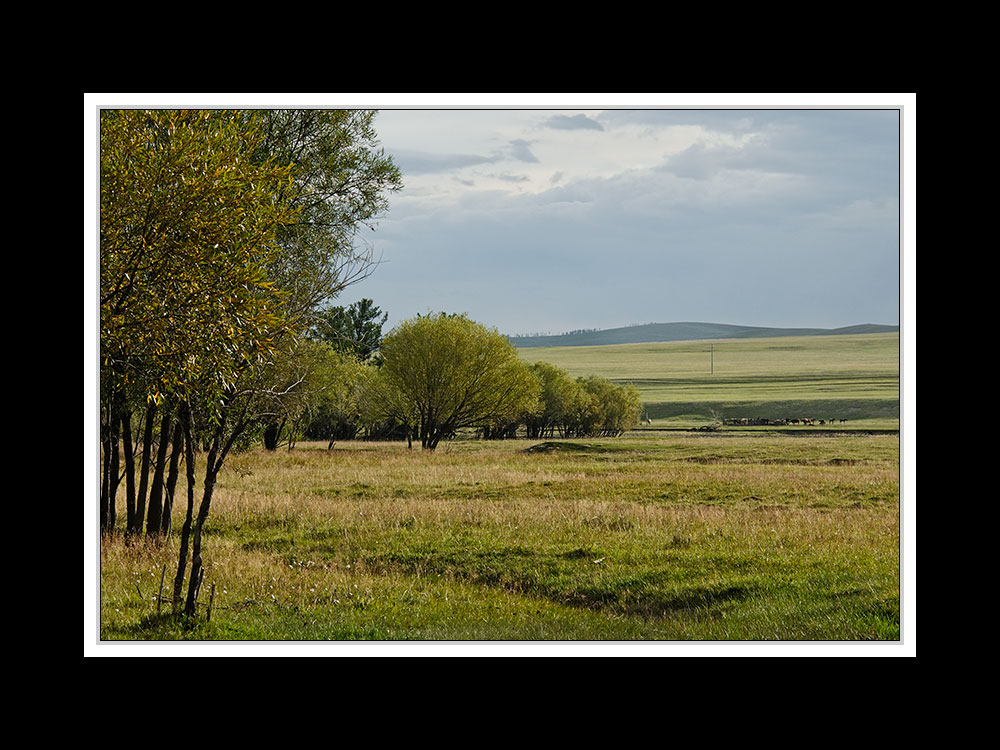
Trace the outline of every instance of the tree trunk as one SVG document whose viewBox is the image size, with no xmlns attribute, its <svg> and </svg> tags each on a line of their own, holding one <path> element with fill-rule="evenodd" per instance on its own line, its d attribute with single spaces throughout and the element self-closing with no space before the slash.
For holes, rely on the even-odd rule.
<svg viewBox="0 0 1000 750">
<path fill-rule="evenodd" d="M 156 461 L 153 471 L 153 478 L 150 490 L 146 530 L 147 536 L 160 535 L 163 507 L 163 495 L 164 473 L 167 450 L 169 442 L 172 416 L 169 410 L 165 410 L 162 419 Z"/>
<path fill-rule="evenodd" d="M 171 455 L 169 469 L 165 491 L 164 506 L 162 511 L 160 532 L 165 537 L 169 536 L 171 529 L 172 508 L 174 495 L 179 472 L 179 462 L 184 443 L 183 426 L 180 419 L 176 419 L 171 449 Z"/>
<path fill-rule="evenodd" d="M 207 518 L 217 477 L 217 473 L 213 469 L 215 462 L 215 446 L 213 446 L 206 469 L 203 495 L 192 537 L 192 563 L 184 614 L 189 617 L 193 617 L 196 612 L 197 595 L 201 584 L 203 573 L 203 562 L 201 552 L 201 543 L 203 527 Z"/>
<path fill-rule="evenodd" d="M 101 495 L 101 526 L 103 530 L 110 532 L 114 530 L 116 519 L 116 501 L 117 491 L 120 481 L 120 460 L 119 456 L 120 422 L 118 411 L 117 400 L 113 393 L 108 406 L 108 420 L 105 431 L 106 437 L 104 449 L 104 472 Z"/>
<path fill-rule="evenodd" d="M 131 530 L 135 533 L 141 533 L 145 519 L 146 499 L 152 442 L 153 424 L 156 408 L 155 402 L 150 402 L 147 407 L 143 432 L 143 445 L 141 457 L 140 479 L 134 521 L 134 526 Z"/>
<path fill-rule="evenodd" d="M 264 431 L 263 440 L 265 449 L 272 451 L 277 449 L 281 431 L 285 425 L 283 420 L 280 424 L 276 421 L 270 421 Z"/>
<path fill-rule="evenodd" d="M 201 551 L 204 526 L 208 517 L 218 474 L 228 453 L 250 422 L 246 417 L 247 403 L 238 419 L 234 420 L 232 429 L 228 428 L 230 421 L 226 408 L 223 409 L 221 420 L 216 424 L 206 459 L 203 494 L 197 518 L 192 525 L 194 480 L 194 461 L 192 449 L 187 449 L 188 508 L 182 536 L 178 570 L 174 583 L 174 605 L 180 605 L 180 595 L 183 584 L 187 547 L 190 538 L 192 547 L 192 560 L 187 598 L 185 602 L 184 613 L 188 618 L 194 617 L 198 591 L 202 581 L 204 568 Z M 185 427 L 186 445 L 191 446 L 190 423 L 190 409 L 188 404 L 185 413 Z"/>
<path fill-rule="evenodd" d="M 102 425 L 101 434 L 101 477 L 100 500 L 100 527 L 102 531 L 108 528 L 109 503 L 110 473 L 111 443 L 109 425 Z"/>
<path fill-rule="evenodd" d="M 193 518 L 194 494 L 195 482 L 193 437 L 191 431 L 189 406 L 185 405 L 182 415 L 184 434 L 186 470 L 187 482 L 187 508 L 185 521 L 182 528 L 177 572 L 175 576 L 173 590 L 173 601 L 175 609 L 180 604 L 187 560 L 187 554 Z"/>
<path fill-rule="evenodd" d="M 108 518 L 108 530 L 113 531 L 116 525 L 117 515 L 117 508 L 116 504 L 117 494 L 117 490 L 120 484 L 120 464 L 119 447 L 120 435 L 119 424 L 116 420 L 112 425 L 112 438 L 110 443 L 111 455 L 111 461 L 109 471 L 109 495 Z"/>
<path fill-rule="evenodd" d="M 216 429 L 211 448 L 206 459 L 203 494 L 192 536 L 192 565 L 189 580 L 188 592 L 184 612 L 186 616 L 193 617 L 196 613 L 196 604 L 198 592 L 203 578 L 203 563 L 201 551 L 202 532 L 210 511 L 210 507 L 218 475 L 231 442 L 223 446 L 227 421 L 225 415 Z M 235 440 L 240 430 L 234 428 L 231 440 Z"/>
<path fill-rule="evenodd" d="M 121 416 L 122 439 L 124 450 L 126 493 L 126 534 L 133 533 L 135 526 L 136 499 L 134 478 L 135 466 L 131 430 L 131 413 L 124 410 Z"/>
</svg>

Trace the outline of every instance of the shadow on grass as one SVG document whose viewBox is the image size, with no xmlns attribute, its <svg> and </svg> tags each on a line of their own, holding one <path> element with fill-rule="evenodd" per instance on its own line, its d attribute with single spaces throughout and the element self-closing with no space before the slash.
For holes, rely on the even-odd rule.
<svg viewBox="0 0 1000 750">
<path fill-rule="evenodd" d="M 176 640 L 196 638 L 202 627 L 206 624 L 203 619 L 190 619 L 179 613 L 167 612 L 158 614 L 153 613 L 136 622 L 120 625 L 111 625 L 101 628 L 101 640 L 130 641 L 143 641 Z"/>
<path fill-rule="evenodd" d="M 561 452 L 584 453 L 603 452 L 606 450 L 599 445 L 557 441 L 549 441 L 536 444 L 524 449 L 522 452 L 528 454 Z"/>
<path fill-rule="evenodd" d="M 674 615 L 699 613 L 709 616 L 717 616 L 721 614 L 718 610 L 719 605 L 747 600 L 756 594 L 755 587 L 739 584 L 735 585 L 714 584 L 687 588 L 678 592 L 658 591 L 633 591 L 628 585 L 606 590 L 591 588 L 583 588 L 562 603 L 604 611 L 612 611 L 616 614 L 654 620 L 670 617 Z"/>
<path fill-rule="evenodd" d="M 429 572 L 445 573 L 471 584 L 505 590 L 515 594 L 539 597 L 561 605 L 603 613 L 658 621 L 682 613 L 697 613 L 710 617 L 720 615 L 719 606 L 749 599 L 759 593 L 758 587 L 739 583 L 716 582 L 677 589 L 676 571 L 653 571 L 637 576 L 605 578 L 601 572 L 605 554 L 597 548 L 582 548 L 541 554 L 531 549 L 509 549 L 472 552 L 467 550 L 428 554 L 417 559 L 409 555 L 389 554 L 367 562 L 372 568 L 394 569 L 412 573 L 418 570 L 425 575 Z"/>
</svg>

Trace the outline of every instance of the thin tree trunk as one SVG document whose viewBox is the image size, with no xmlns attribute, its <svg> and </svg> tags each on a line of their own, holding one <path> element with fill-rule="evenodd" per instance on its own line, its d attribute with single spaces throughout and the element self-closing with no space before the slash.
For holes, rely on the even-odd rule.
<svg viewBox="0 0 1000 750">
<path fill-rule="evenodd" d="M 190 412 L 189 405 L 184 405 L 182 413 L 182 417 L 184 433 L 186 472 L 187 480 L 187 509 L 185 521 L 182 528 L 177 574 L 174 579 L 173 596 L 174 608 L 180 605 L 187 561 L 187 554 L 191 529 L 193 520 L 194 492 L 195 486 L 194 453 L 193 439 L 190 421 Z"/>
<path fill-rule="evenodd" d="M 133 529 L 134 533 L 141 533 L 145 522 L 146 500 L 150 463 L 150 457 L 152 445 L 153 423 L 156 410 L 156 402 L 150 402 L 147 406 L 143 431 L 143 444 L 141 458 L 140 478 Z"/>
<path fill-rule="evenodd" d="M 111 454 L 110 425 L 104 425 L 101 431 L 101 446 L 102 450 L 101 463 L 101 476 L 100 499 L 100 528 L 105 531 L 108 526 L 107 522 L 108 518 L 108 496 L 110 484 L 110 460 Z"/>
<path fill-rule="evenodd" d="M 192 537 L 192 561 L 187 598 L 185 606 L 185 615 L 191 617 L 195 616 L 197 593 L 201 583 L 203 572 L 203 561 L 201 551 L 202 547 L 201 543 L 204 524 L 207 519 L 217 477 L 217 472 L 212 469 L 217 446 L 213 445 L 205 475 L 203 495 Z"/>
<path fill-rule="evenodd" d="M 201 542 L 204 525 L 208 517 L 217 477 L 229 448 L 240 430 L 234 430 L 229 442 L 223 447 L 223 441 L 227 425 L 227 420 L 224 415 L 216 429 L 214 439 L 206 460 L 203 494 L 192 536 L 192 561 L 187 598 L 185 605 L 185 615 L 191 618 L 195 615 L 197 596 L 203 577 L 203 561 L 201 551 L 202 547 Z"/>
<path fill-rule="evenodd" d="M 172 416 L 168 408 L 164 412 L 161 425 L 156 461 L 153 471 L 153 478 L 150 490 L 146 530 L 147 536 L 159 535 L 161 528 L 161 520 L 163 509 L 163 494 L 164 472 L 169 441 Z"/>
<path fill-rule="evenodd" d="M 172 510 L 173 500 L 179 472 L 179 462 L 184 444 L 183 426 L 180 419 L 176 419 L 172 442 L 170 464 L 165 491 L 164 504 L 161 520 L 160 532 L 165 537 L 169 536 L 171 529 Z"/>
<path fill-rule="evenodd" d="M 116 504 L 117 496 L 117 490 L 120 484 L 120 460 L 119 451 L 120 431 L 118 419 L 113 419 L 110 428 L 111 436 L 109 442 L 109 448 L 111 455 L 109 470 L 108 508 L 107 529 L 113 532 L 116 524 L 117 512 Z"/>
<path fill-rule="evenodd" d="M 201 551 L 202 534 L 209 512 L 218 474 L 230 450 L 248 425 L 247 410 L 250 405 L 247 401 L 238 419 L 230 420 L 227 410 L 229 405 L 223 408 L 221 419 L 216 426 L 206 460 L 203 494 L 197 518 L 192 528 L 194 472 L 192 450 L 188 448 L 187 457 L 188 495 L 188 509 L 182 537 L 181 554 L 175 584 L 175 603 L 180 604 L 180 592 L 183 584 L 188 538 L 192 541 L 192 560 L 187 598 L 185 603 L 184 614 L 189 618 L 194 617 L 198 590 L 202 581 L 204 568 Z M 185 419 L 186 442 L 190 446 L 190 408 L 186 406 Z M 234 427 L 228 427 L 231 421 Z"/>
<path fill-rule="evenodd" d="M 279 424 L 276 420 L 272 420 L 266 427 L 263 434 L 263 441 L 265 449 L 271 451 L 276 450 L 279 444 L 281 431 L 283 430 L 286 420 L 282 420 Z"/>
<path fill-rule="evenodd" d="M 135 528 L 136 499 L 135 486 L 135 466 L 131 430 L 131 413 L 124 410 L 121 415 L 122 441 L 124 449 L 126 492 L 126 534 L 131 534 Z"/>
<path fill-rule="evenodd" d="M 120 422 L 118 416 L 117 400 L 116 395 L 112 391 L 107 406 L 106 423 L 102 434 L 104 451 L 102 470 L 102 477 L 100 519 L 102 531 L 114 531 L 116 517 L 116 495 L 120 480 L 119 473 L 119 438 Z"/>
</svg>

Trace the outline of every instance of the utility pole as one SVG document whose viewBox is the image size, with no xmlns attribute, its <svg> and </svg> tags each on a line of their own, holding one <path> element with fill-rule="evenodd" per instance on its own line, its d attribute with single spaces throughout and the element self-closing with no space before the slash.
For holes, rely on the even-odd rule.
<svg viewBox="0 0 1000 750">
<path fill-rule="evenodd" d="M 714 374 L 714 344 L 715 343 L 711 344 L 711 374 Z"/>
</svg>

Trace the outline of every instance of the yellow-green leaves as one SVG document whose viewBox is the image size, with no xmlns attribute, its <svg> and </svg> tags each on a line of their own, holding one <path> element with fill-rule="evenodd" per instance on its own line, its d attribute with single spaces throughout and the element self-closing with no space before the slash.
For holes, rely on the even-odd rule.
<svg viewBox="0 0 1000 750">
<path fill-rule="evenodd" d="M 433 449 L 442 437 L 457 429 L 515 419 L 537 407 L 538 382 L 518 358 L 516 351 L 504 336 L 462 316 L 442 314 L 406 320 L 383 340 L 381 350 L 383 365 L 378 375 L 385 405 L 401 413 L 385 414 L 409 423 L 418 428 L 423 446 Z"/>
<path fill-rule="evenodd" d="M 232 382 L 252 354 L 272 350 L 275 332 L 288 326 L 281 313 L 283 294 L 273 287 L 266 273 L 278 255 L 276 230 L 295 219 L 287 200 L 275 200 L 290 178 L 291 169 L 253 158 L 262 143 L 249 112 L 225 112 L 111 110 L 101 113 L 101 213 L 100 222 L 102 353 L 121 371 L 148 382 L 151 395 L 188 388 L 195 380 L 204 388 L 206 372 L 218 389 Z"/>
</svg>

